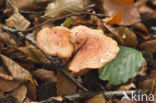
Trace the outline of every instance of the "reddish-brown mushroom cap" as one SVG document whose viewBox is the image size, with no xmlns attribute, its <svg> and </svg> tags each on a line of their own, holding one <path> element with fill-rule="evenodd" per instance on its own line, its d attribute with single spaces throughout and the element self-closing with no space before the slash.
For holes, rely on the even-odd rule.
<svg viewBox="0 0 156 103">
<path fill-rule="evenodd" d="M 86 40 L 87 40 L 85 44 L 83 46 L 77 53 L 70 64 L 69 65 L 69 70 L 71 70 L 73 72 L 79 72 L 80 70 L 87 69 L 94 69 L 103 67 L 104 65 L 105 64 L 113 59 L 117 54 L 119 50 L 119 48 L 116 41 L 115 41 L 111 38 L 104 35 L 102 31 L 100 30 L 91 29 L 85 26 L 77 26 L 71 30 L 71 38 L 75 48 L 76 49 Z"/>
<path fill-rule="evenodd" d="M 60 26 L 56 27 L 55 27 L 51 29 L 46 27 L 47 28 L 43 28 L 42 31 L 41 29 L 37 35 L 36 41 L 40 49 L 44 51 L 46 53 L 53 56 L 57 56 L 61 58 L 69 58 L 72 54 L 73 50 L 73 46 L 71 42 L 70 41 L 70 30 L 64 27 L 58 27 Z"/>
</svg>

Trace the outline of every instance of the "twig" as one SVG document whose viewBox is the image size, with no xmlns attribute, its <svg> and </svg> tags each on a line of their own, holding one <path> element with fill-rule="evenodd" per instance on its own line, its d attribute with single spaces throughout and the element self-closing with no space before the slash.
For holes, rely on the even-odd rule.
<svg viewBox="0 0 156 103">
<path fill-rule="evenodd" d="M 46 23 L 57 21 L 62 20 L 69 17 L 74 16 L 88 15 L 93 15 L 101 18 L 102 17 L 106 17 L 100 14 L 97 14 L 85 12 L 81 12 L 79 13 L 75 13 L 66 15 L 61 17 L 55 18 L 50 19 L 40 24 L 26 30 L 17 30 L 13 32 L 21 32 L 25 33 L 33 31 L 33 30 L 38 28 L 45 24 L 48 24 Z"/>
<path fill-rule="evenodd" d="M 77 94 L 65 96 L 61 99 L 64 101 L 74 101 L 78 99 L 87 98 L 94 96 L 99 93 L 101 93 L 105 96 L 107 97 L 112 96 L 123 96 L 124 95 L 123 92 L 124 92 L 128 95 L 131 95 L 133 93 L 134 94 L 138 92 L 136 90 L 132 90 L 132 91 L 107 91 L 93 92 L 85 92 L 81 94 Z M 50 97 L 49 99 L 38 102 L 36 103 L 48 103 L 52 101 L 56 101 L 56 99 L 53 99 L 56 97 Z"/>
<path fill-rule="evenodd" d="M 31 40 L 31 39 L 20 32 L 16 33 L 18 34 L 18 36 L 22 37 L 37 48 L 38 49 L 46 56 L 48 60 L 50 60 L 51 65 L 55 65 L 57 67 L 61 65 L 62 65 L 61 59 L 60 59 L 57 57 L 53 57 L 48 55 L 41 50 L 38 46 L 35 41 Z M 56 68 L 59 70 L 68 78 L 76 85 L 78 86 L 76 87 L 78 87 L 84 91 L 88 91 L 84 86 L 79 83 L 76 79 L 72 77 L 70 73 L 65 69 L 62 67 L 60 68 Z M 0 26 L 2 29 L 7 31 L 12 32 L 16 31 L 17 30 L 13 29 L 3 26 Z"/>
</svg>

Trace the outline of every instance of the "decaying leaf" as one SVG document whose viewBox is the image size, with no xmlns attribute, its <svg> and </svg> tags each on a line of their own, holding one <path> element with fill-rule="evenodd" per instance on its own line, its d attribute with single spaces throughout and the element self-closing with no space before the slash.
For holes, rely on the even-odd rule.
<svg viewBox="0 0 156 103">
<path fill-rule="evenodd" d="M 142 50 L 147 50 L 153 53 L 156 53 L 156 38 L 149 40 L 144 42 L 139 45 L 139 48 Z"/>
<path fill-rule="evenodd" d="M 141 69 L 137 75 L 141 76 L 145 76 L 146 75 L 146 71 L 148 68 L 147 67 L 147 63 L 145 59 L 144 58 L 143 63 Z"/>
<path fill-rule="evenodd" d="M 76 88 L 75 84 L 72 84 L 74 83 L 67 78 L 60 72 L 58 70 L 57 75 L 57 81 L 56 85 L 57 91 L 57 95 L 60 96 L 71 95 L 75 93 L 76 93 Z"/>
<path fill-rule="evenodd" d="M 44 69 L 38 69 L 34 71 L 33 74 L 38 78 L 47 82 L 56 82 L 57 80 L 57 79 L 53 71 L 49 71 Z"/>
<path fill-rule="evenodd" d="M 14 79 L 22 81 L 27 81 L 30 76 L 31 78 L 31 74 L 26 70 L 18 64 L 9 58 L 1 54 L 0 55 L 0 56 L 3 62 L 7 67 L 9 71 L 14 78 Z"/>
<path fill-rule="evenodd" d="M 97 95 L 86 101 L 86 103 L 106 103 L 105 96 L 104 98 L 103 93 L 102 95 L 101 93 Z"/>
<path fill-rule="evenodd" d="M 0 90 L 4 92 L 9 92 L 19 87 L 21 83 L 15 80 L 5 80 L 1 78 L 0 79 Z"/>
<path fill-rule="evenodd" d="M 83 0 L 62 0 L 64 1 L 60 0 L 55 0 L 55 2 L 48 4 L 47 9 L 46 9 L 44 17 L 55 17 L 64 15 L 70 13 L 77 12 L 82 10 L 84 5 L 85 5 L 85 1 Z"/>
<path fill-rule="evenodd" d="M 17 48 L 26 54 L 27 58 L 34 62 L 39 63 L 43 63 L 47 61 L 47 59 L 44 54 L 43 56 L 43 53 L 40 53 L 42 52 L 34 47 L 35 46 L 29 45 L 29 46 Z"/>
<path fill-rule="evenodd" d="M 136 88 L 135 84 L 133 83 L 130 83 L 126 84 L 119 86 L 120 87 L 116 90 L 121 91 L 127 91 L 133 88 L 133 89 Z"/>
<path fill-rule="evenodd" d="M 138 34 L 145 39 L 149 39 L 151 37 L 148 30 L 144 24 L 140 22 L 136 23 L 132 25 L 134 27 L 134 31 Z"/>
<path fill-rule="evenodd" d="M 134 0 L 103 0 L 103 7 L 106 12 L 106 13 L 108 16 L 112 16 L 116 14 L 117 12 L 121 12 L 122 16 L 122 20 L 120 24 L 121 25 L 131 25 L 139 21 L 140 21 L 140 16 L 138 11 L 135 5 L 134 4 Z"/>
<path fill-rule="evenodd" d="M 15 90 L 11 93 L 13 97 L 14 96 L 16 99 L 17 97 L 18 103 L 23 103 L 23 102 L 26 97 L 27 91 L 27 87 L 24 85 L 21 86 Z"/>
<path fill-rule="evenodd" d="M 6 80 L 13 80 L 13 77 L 9 75 L 5 74 L 4 74 L 0 72 L 0 77 Z"/>
<path fill-rule="evenodd" d="M 29 27 L 30 23 L 27 19 L 23 18 L 25 17 L 21 15 L 18 11 L 17 9 L 13 14 L 13 15 L 9 17 L 6 21 L 6 25 L 9 27 L 13 27 L 18 30 L 25 30 Z"/>
</svg>

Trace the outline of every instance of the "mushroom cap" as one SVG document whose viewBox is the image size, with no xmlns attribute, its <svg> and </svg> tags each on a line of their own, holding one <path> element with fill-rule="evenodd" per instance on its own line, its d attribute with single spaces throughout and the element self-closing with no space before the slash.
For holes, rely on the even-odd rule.
<svg viewBox="0 0 156 103">
<path fill-rule="evenodd" d="M 37 36 L 36 41 L 40 49 L 42 50 L 46 53 L 53 56 L 57 56 L 61 58 L 68 58 L 72 55 L 73 49 L 73 45 L 70 40 L 70 30 L 64 27 L 58 26 L 59 27 L 55 27 L 51 29 L 47 27 L 44 28 L 38 32 Z"/>
<path fill-rule="evenodd" d="M 119 50 L 119 48 L 116 41 L 115 42 L 112 38 L 105 36 L 102 30 L 99 30 L 91 29 L 85 26 L 77 26 L 71 30 L 71 38 L 72 42 L 74 45 L 75 49 L 76 49 L 83 44 L 85 40 L 86 42 L 77 53 L 69 65 L 69 70 L 71 70 L 73 72 L 79 72 L 80 70 L 87 69 L 94 69 L 103 67 L 104 65 L 105 64 L 110 61 L 114 58 L 115 58 Z"/>
</svg>

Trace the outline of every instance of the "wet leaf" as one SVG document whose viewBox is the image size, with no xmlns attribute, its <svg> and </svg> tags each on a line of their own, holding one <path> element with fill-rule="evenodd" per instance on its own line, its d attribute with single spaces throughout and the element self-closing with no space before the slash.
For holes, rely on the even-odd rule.
<svg viewBox="0 0 156 103">
<path fill-rule="evenodd" d="M 75 83 L 74 85 L 72 81 L 71 81 L 62 74 L 61 72 L 57 72 L 57 82 L 56 86 L 57 90 L 57 95 L 60 96 L 71 95 L 75 93 L 76 93 L 76 88 Z"/>
<path fill-rule="evenodd" d="M 111 84 L 116 85 L 122 84 L 127 82 L 130 79 L 136 76 L 136 75 L 139 71 L 141 67 L 143 62 L 143 58 L 141 52 L 140 52 L 137 50 L 132 48 L 121 46 L 120 45 L 120 50 L 116 58 L 111 61 L 104 66 L 103 68 L 99 69 L 99 78 L 102 80 L 108 80 Z"/>
<path fill-rule="evenodd" d="M 51 3 L 49 3 L 46 9 L 44 17 L 55 17 L 64 15 L 70 13 L 77 12 L 82 10 L 85 3 L 85 1 L 83 0 L 62 0 L 64 1 L 60 0 L 56 0 L 55 2 Z"/>
<path fill-rule="evenodd" d="M 57 79 L 53 71 L 49 71 L 44 69 L 38 69 L 34 71 L 33 74 L 34 75 L 38 78 L 47 82 L 56 82 L 57 80 Z"/>
<path fill-rule="evenodd" d="M 30 76 L 31 78 L 31 74 L 26 70 L 18 64 L 9 58 L 1 54 L 0 55 L 0 56 L 3 62 L 7 67 L 9 71 L 14 78 L 14 79 L 22 81 L 27 81 Z"/>
</svg>

